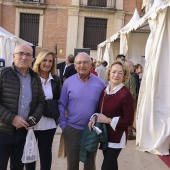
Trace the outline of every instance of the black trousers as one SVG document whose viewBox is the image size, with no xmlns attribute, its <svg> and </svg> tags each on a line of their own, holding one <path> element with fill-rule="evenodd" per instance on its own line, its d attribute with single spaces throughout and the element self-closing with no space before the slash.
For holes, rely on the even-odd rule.
<svg viewBox="0 0 170 170">
<path fill-rule="evenodd" d="M 10 157 L 10 170 L 23 170 L 24 165 L 21 161 L 22 156 L 23 152 L 23 150 L 25 143 L 27 132 L 28 131 L 24 128 L 23 128 L 16 130 L 13 135 L 8 134 L 0 132 L 0 170 L 7 170 L 8 161 Z"/>
<path fill-rule="evenodd" d="M 56 129 L 56 128 L 52 129 L 46 130 L 39 131 L 41 130 L 37 131 L 34 131 L 37 141 L 38 139 L 38 144 L 40 159 L 40 169 L 43 170 L 49 170 L 51 169 L 52 157 L 52 145 L 54 136 Z M 35 162 L 31 163 L 25 164 L 26 170 L 35 170 L 36 168 L 36 163 Z"/>
<path fill-rule="evenodd" d="M 104 158 L 101 170 L 118 170 L 118 164 L 117 159 L 121 151 L 121 148 L 116 149 L 114 148 L 108 148 L 104 151 L 103 152 Z"/>
</svg>

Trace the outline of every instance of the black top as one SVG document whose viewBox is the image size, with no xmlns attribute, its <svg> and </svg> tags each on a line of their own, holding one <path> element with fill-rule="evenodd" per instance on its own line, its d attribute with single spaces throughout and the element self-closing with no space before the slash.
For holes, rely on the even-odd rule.
<svg viewBox="0 0 170 170">
<path fill-rule="evenodd" d="M 76 68 L 75 70 L 74 64 L 72 64 L 66 68 L 65 73 L 63 76 L 63 78 L 67 78 L 77 73 Z"/>
<path fill-rule="evenodd" d="M 140 82 L 139 75 L 137 73 L 133 73 L 132 76 L 134 76 L 134 77 L 136 81 L 136 93 L 138 99 L 138 95 L 140 87 Z"/>
<path fill-rule="evenodd" d="M 66 63 L 64 62 L 57 64 L 57 69 L 61 70 L 60 71 L 60 79 L 62 79 L 64 70 L 66 65 Z"/>
</svg>

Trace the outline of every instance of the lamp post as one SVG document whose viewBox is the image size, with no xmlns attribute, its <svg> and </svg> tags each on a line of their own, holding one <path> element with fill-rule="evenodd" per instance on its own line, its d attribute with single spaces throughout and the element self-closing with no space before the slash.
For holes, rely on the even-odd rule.
<svg viewBox="0 0 170 170">
<path fill-rule="evenodd" d="M 55 54 L 57 57 L 57 43 L 54 48 Z"/>
</svg>

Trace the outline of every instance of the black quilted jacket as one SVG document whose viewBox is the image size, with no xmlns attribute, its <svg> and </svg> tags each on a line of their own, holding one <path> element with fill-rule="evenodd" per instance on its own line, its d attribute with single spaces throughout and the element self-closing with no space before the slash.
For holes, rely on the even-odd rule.
<svg viewBox="0 0 170 170">
<path fill-rule="evenodd" d="M 15 70 L 14 66 L 10 67 L 5 67 L 0 69 L 0 132 L 4 132 L 10 134 L 14 133 L 15 128 L 12 124 L 12 122 L 14 118 L 18 113 L 18 107 L 20 88 L 20 80 Z M 30 104 L 30 109 L 29 116 L 34 116 L 36 119 L 37 123 L 40 119 L 42 115 L 44 108 L 45 99 L 43 90 L 42 89 L 41 81 L 38 75 L 30 69 L 31 78 L 32 96 L 32 101 Z"/>
</svg>

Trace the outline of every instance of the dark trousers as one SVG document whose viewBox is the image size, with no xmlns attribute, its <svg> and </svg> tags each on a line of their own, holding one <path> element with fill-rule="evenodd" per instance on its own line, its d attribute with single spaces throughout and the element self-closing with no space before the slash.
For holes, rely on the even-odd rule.
<svg viewBox="0 0 170 170">
<path fill-rule="evenodd" d="M 49 170 L 51 169 L 52 157 L 52 145 L 54 136 L 56 129 L 56 128 L 54 129 L 45 130 L 39 131 L 41 130 L 37 131 L 34 131 L 37 141 L 38 139 L 38 144 L 40 159 L 40 169 L 43 170 Z M 36 168 L 36 163 L 35 162 L 31 163 L 25 164 L 26 170 L 35 170 Z"/>
<path fill-rule="evenodd" d="M 120 149 L 118 148 L 119 149 L 112 148 L 108 148 L 104 151 L 103 152 L 104 158 L 101 170 L 118 170 L 118 164 L 117 159 L 121 150 L 121 147 Z"/>
<path fill-rule="evenodd" d="M 67 164 L 67 170 L 79 170 L 79 156 L 80 148 L 79 143 L 82 132 L 82 130 L 74 129 L 74 128 L 67 125 L 64 130 L 63 132 L 64 138 L 64 142 L 66 150 Z M 94 170 L 96 169 L 95 165 L 95 161 L 96 153 L 91 153 L 87 161 L 84 165 L 84 170 Z"/>
<path fill-rule="evenodd" d="M 15 131 L 13 135 L 8 134 L 0 132 L 0 170 L 6 170 L 7 168 L 9 157 L 10 159 L 10 170 L 23 170 L 24 165 L 21 161 L 22 156 L 23 152 L 24 144 L 25 146 L 25 141 L 27 133 L 27 131 L 25 128 L 21 128 L 21 129 Z"/>
</svg>

